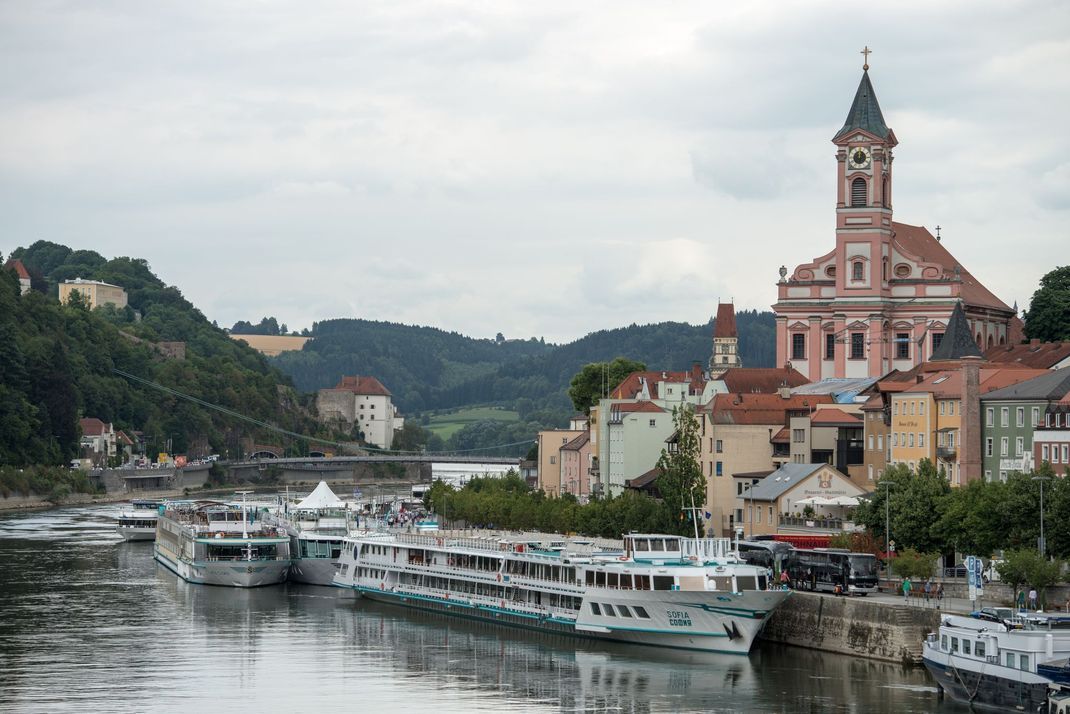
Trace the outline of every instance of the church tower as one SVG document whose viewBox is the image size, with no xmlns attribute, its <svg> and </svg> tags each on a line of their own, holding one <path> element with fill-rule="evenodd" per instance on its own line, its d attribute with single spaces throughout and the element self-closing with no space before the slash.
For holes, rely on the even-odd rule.
<svg viewBox="0 0 1070 714">
<path fill-rule="evenodd" d="M 716 315 L 713 342 L 713 350 L 709 364 L 710 379 L 716 379 L 729 369 L 742 366 L 738 348 L 738 335 L 733 304 L 719 303 Z"/>
</svg>

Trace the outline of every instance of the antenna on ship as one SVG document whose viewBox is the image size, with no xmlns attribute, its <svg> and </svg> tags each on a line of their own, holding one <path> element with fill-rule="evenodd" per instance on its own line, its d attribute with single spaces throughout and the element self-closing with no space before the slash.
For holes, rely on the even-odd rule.
<svg viewBox="0 0 1070 714">
<path fill-rule="evenodd" d="M 246 504 L 246 494 L 250 493 L 250 491 L 237 491 L 242 497 L 242 524 L 243 528 L 242 535 L 243 538 L 248 538 Z"/>
</svg>

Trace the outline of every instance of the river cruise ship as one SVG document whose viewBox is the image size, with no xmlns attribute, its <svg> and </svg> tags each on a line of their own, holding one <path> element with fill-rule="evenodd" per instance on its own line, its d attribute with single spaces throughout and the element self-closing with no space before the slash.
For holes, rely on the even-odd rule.
<svg viewBox="0 0 1070 714">
<path fill-rule="evenodd" d="M 156 523 L 162 502 L 157 500 L 131 500 L 130 508 L 121 512 L 117 519 L 116 531 L 125 541 L 149 541 L 154 540 L 156 532 Z"/>
<path fill-rule="evenodd" d="M 238 587 L 254 587 L 280 583 L 286 580 L 290 566 L 290 539 L 285 531 L 254 519 L 244 506 L 210 502 L 174 502 L 158 517 L 154 553 L 156 560 L 185 580 L 192 583 Z"/>
<path fill-rule="evenodd" d="M 929 634 L 923 648 L 923 662 L 943 691 L 952 698 L 973 707 L 1002 711 L 1048 712 L 1049 688 L 1056 697 L 1054 684 L 1061 679 L 1059 673 L 1070 654 L 1070 614 L 1010 613 L 1008 617 L 991 616 L 982 611 L 983 618 L 943 614 L 938 632 Z"/>
<path fill-rule="evenodd" d="M 748 565 L 737 557 L 728 539 L 695 539 L 664 535 L 630 534 L 612 548 L 565 537 L 483 536 L 442 531 L 431 535 L 388 533 L 374 533 L 346 539 L 334 585 L 355 590 L 371 599 L 539 630 L 631 643 L 730 653 L 746 653 L 775 608 L 790 594 L 770 584 L 765 568 Z"/>
<path fill-rule="evenodd" d="M 274 513 L 264 517 L 268 522 L 282 528 L 290 538 L 290 550 L 292 558 L 289 579 L 296 582 L 318 585 L 331 586 L 338 567 L 338 560 L 342 547 L 342 539 L 354 530 L 355 516 L 344 501 L 338 498 L 325 482 L 321 481 L 309 495 L 294 505 L 286 504 Z"/>
</svg>

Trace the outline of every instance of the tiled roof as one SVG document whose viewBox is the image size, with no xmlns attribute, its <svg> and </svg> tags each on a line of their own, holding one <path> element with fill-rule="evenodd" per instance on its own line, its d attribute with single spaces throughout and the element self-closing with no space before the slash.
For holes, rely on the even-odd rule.
<svg viewBox="0 0 1070 714">
<path fill-rule="evenodd" d="M 656 467 L 640 475 L 626 481 L 625 486 L 628 488 L 641 489 L 651 486 L 656 483 L 657 478 L 662 474 L 662 470 Z"/>
<path fill-rule="evenodd" d="M 824 466 L 829 464 L 806 464 L 786 463 L 776 471 L 762 479 L 759 484 L 752 488 L 748 498 L 755 500 L 769 501 L 774 500 Z"/>
<path fill-rule="evenodd" d="M 777 394 L 731 394 L 717 394 L 702 410 L 708 413 L 713 424 L 736 425 L 759 425 L 784 426 L 786 410 L 804 410 L 816 405 L 833 403 L 833 399 L 825 395 L 811 395 L 783 397 Z"/>
<path fill-rule="evenodd" d="M 589 442 L 589 432 L 584 432 L 560 447 L 560 450 L 578 451 Z"/>
<path fill-rule="evenodd" d="M 134 442 L 124 431 L 120 430 L 116 432 L 116 440 L 119 444 L 124 445 L 128 445 L 132 446 Z"/>
<path fill-rule="evenodd" d="M 340 390 L 346 390 L 358 395 L 369 395 L 392 396 L 390 392 L 379 380 L 374 377 L 356 375 L 358 376 L 343 376 L 341 380 L 335 389 Z"/>
<path fill-rule="evenodd" d="M 616 387 L 609 394 L 610 399 L 635 399 L 642 391 L 642 387 L 644 380 L 648 386 L 650 398 L 655 399 L 659 398 L 657 384 L 661 382 L 689 383 L 688 390 L 690 394 L 700 394 L 705 390 L 706 380 L 701 368 L 697 366 L 688 371 L 650 371 L 634 372 L 630 374 Z"/>
<path fill-rule="evenodd" d="M 738 333 L 734 311 L 734 305 L 730 303 L 719 303 L 715 320 L 714 338 L 733 338 L 738 337 Z"/>
<path fill-rule="evenodd" d="M 985 359 L 997 363 L 1017 363 L 1026 365 L 1030 367 L 1050 369 L 1065 359 L 1070 358 L 1070 341 L 1060 342 L 1042 343 L 1038 340 L 1031 343 L 994 346 L 986 351 L 984 355 Z"/>
<path fill-rule="evenodd" d="M 790 438 L 790 430 L 786 427 L 782 427 L 770 440 L 771 443 L 788 443 Z"/>
<path fill-rule="evenodd" d="M 884 405 L 883 400 L 880 394 L 875 394 L 868 399 L 860 408 L 864 411 L 882 410 Z"/>
<path fill-rule="evenodd" d="M 16 259 L 12 258 L 7 261 L 4 268 L 14 270 L 18 276 L 20 280 L 29 280 L 31 277 L 28 271 L 20 259 Z"/>
<path fill-rule="evenodd" d="M 962 369 L 951 369 L 930 374 L 926 379 L 901 391 L 908 393 L 930 393 L 937 398 L 959 398 L 962 394 Z M 979 388 L 982 395 L 1050 372 L 1046 370 L 1039 370 L 1015 368 L 981 368 L 979 372 Z"/>
<path fill-rule="evenodd" d="M 1070 394 L 1070 366 L 1056 370 L 1047 370 L 1039 376 L 1019 382 L 1015 384 L 988 392 L 985 396 L 985 400 L 1020 399 L 1060 400 Z"/>
<path fill-rule="evenodd" d="M 769 394 L 776 393 L 781 387 L 786 386 L 790 388 L 799 387 L 808 383 L 808 379 L 800 372 L 792 368 L 749 368 L 739 367 L 726 370 L 719 379 L 724 382 L 729 392 L 736 393 L 764 393 Z"/>
<path fill-rule="evenodd" d="M 942 242 L 937 240 L 926 228 L 893 222 L 894 240 L 908 253 L 927 262 L 939 264 L 943 269 L 944 278 L 955 279 L 955 265 L 960 267 L 958 277 L 962 280 L 961 298 L 966 305 L 988 307 L 1011 312 L 1011 308 L 982 285 L 947 249 Z"/>
<path fill-rule="evenodd" d="M 652 402 L 640 401 L 640 402 L 617 404 L 613 405 L 611 411 L 615 411 L 623 413 L 663 413 L 666 411 Z"/>
<path fill-rule="evenodd" d="M 815 411 L 811 417 L 810 421 L 812 425 L 851 425 L 856 426 L 861 424 L 862 420 L 859 415 L 845 412 L 841 409 L 829 408 L 823 408 Z"/>
<path fill-rule="evenodd" d="M 885 122 L 867 71 L 864 72 L 844 125 L 836 135 L 833 141 L 854 130 L 861 129 L 882 139 L 888 138 L 890 131 Z"/>
<path fill-rule="evenodd" d="M 83 418 L 79 422 L 83 436 L 101 436 L 106 430 L 106 424 L 99 419 L 95 418 Z"/>
<path fill-rule="evenodd" d="M 932 353 L 930 361 L 957 360 L 966 357 L 981 357 L 982 353 L 975 340 L 970 327 L 966 319 L 961 302 L 955 303 L 955 305 L 940 344 Z"/>
</svg>

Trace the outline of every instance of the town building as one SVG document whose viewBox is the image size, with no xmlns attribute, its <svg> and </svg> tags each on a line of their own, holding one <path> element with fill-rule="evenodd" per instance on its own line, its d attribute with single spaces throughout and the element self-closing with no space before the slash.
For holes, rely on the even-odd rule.
<svg viewBox="0 0 1070 714">
<path fill-rule="evenodd" d="M 713 348 L 709 364 L 709 376 L 715 379 L 730 368 L 743 366 L 738 346 L 738 333 L 733 304 L 719 303 L 714 325 Z"/>
<path fill-rule="evenodd" d="M 322 420 L 342 422 L 351 427 L 356 425 L 362 434 L 364 442 L 382 449 L 390 449 L 395 431 L 404 427 L 404 421 L 393 404 L 391 392 L 374 376 L 344 376 L 335 388 L 319 390 L 317 396 L 317 409 Z"/>
<path fill-rule="evenodd" d="M 736 474 L 751 474 L 771 471 L 775 468 L 774 451 L 778 446 L 774 442 L 792 417 L 806 415 L 819 404 L 833 404 L 832 396 L 824 395 L 794 396 L 785 388 L 771 394 L 755 393 L 737 393 L 719 394 L 697 411 L 700 431 L 700 466 L 707 483 L 706 510 L 709 514 L 705 523 L 707 532 L 716 535 L 732 535 L 736 522 L 735 506 L 738 487 L 734 478 Z"/>
<path fill-rule="evenodd" d="M 105 423 L 99 418 L 80 418 L 79 423 L 81 434 L 80 442 L 81 458 L 99 467 L 107 467 L 109 459 L 117 453 L 117 433 L 111 423 Z"/>
<path fill-rule="evenodd" d="M 570 429 L 551 429 L 537 432 L 538 462 L 538 486 L 547 496 L 560 496 L 562 492 L 561 469 L 561 448 L 586 432 L 582 430 Z"/>
<path fill-rule="evenodd" d="M 1014 310 L 989 291 L 948 250 L 945 242 L 925 228 L 893 221 L 893 152 L 899 141 L 884 119 L 866 65 L 845 123 L 832 139 L 836 147 L 836 243 L 831 251 L 797 267 L 790 273 L 782 267 L 775 310 L 777 325 L 777 364 L 790 364 L 814 382 L 829 377 L 880 377 L 894 370 L 906 371 L 934 357 L 956 304 L 962 303 L 975 344 L 985 348 L 1008 344 L 1018 320 Z"/>
<path fill-rule="evenodd" d="M 828 463 L 843 473 L 857 471 L 859 476 L 863 470 L 864 458 L 864 424 L 859 405 L 817 405 L 813 411 L 793 416 L 787 421 L 791 437 L 789 449 L 789 462 L 800 464 Z"/>
<path fill-rule="evenodd" d="M 1066 395 L 1057 402 L 1050 404 L 1041 423 L 1034 432 L 1034 459 L 1037 464 L 1048 462 L 1057 474 L 1070 477 L 1070 395 Z"/>
<path fill-rule="evenodd" d="M 1044 372 L 1037 376 L 984 394 L 981 398 L 981 410 L 983 417 L 983 469 L 986 480 L 1004 480 L 1012 471 L 1028 472 L 1045 460 L 1054 465 L 1066 463 L 1062 458 L 1061 449 L 1050 447 L 1057 442 L 1052 440 L 1042 441 L 1038 450 L 1034 448 L 1038 428 L 1048 426 L 1047 414 L 1058 415 L 1060 411 L 1052 408 L 1070 395 L 1070 366 L 1061 369 Z"/>
<path fill-rule="evenodd" d="M 890 453 L 890 409 L 886 409 L 884 400 L 879 393 L 875 393 L 863 404 L 860 410 L 863 417 L 864 427 L 863 436 L 865 444 L 865 452 L 863 456 L 863 471 L 866 481 L 873 481 L 881 478 L 887 466 Z"/>
<path fill-rule="evenodd" d="M 822 463 L 804 464 L 790 463 L 763 477 L 754 485 L 746 489 L 738 499 L 735 520 L 743 530 L 743 535 L 748 538 L 764 535 L 783 534 L 832 534 L 862 530 L 846 518 L 866 491 L 831 465 Z"/>
<path fill-rule="evenodd" d="M 98 281 L 86 280 L 78 278 L 71 281 L 65 281 L 58 286 L 60 303 L 69 303 L 74 292 L 78 294 L 88 305 L 92 309 L 108 305 L 121 309 L 128 305 L 128 297 L 126 291 L 118 286 Z"/>
<path fill-rule="evenodd" d="M 12 258 L 5 263 L 4 267 L 16 273 L 20 288 L 20 295 L 26 295 L 31 289 L 31 277 L 29 272 L 21 260 Z"/>
<path fill-rule="evenodd" d="M 590 432 L 584 430 L 581 434 L 560 447 L 560 484 L 561 492 L 571 494 L 585 502 L 591 493 L 591 478 L 590 473 L 591 459 Z"/>
</svg>

